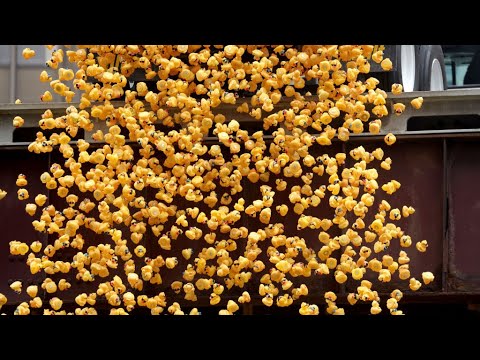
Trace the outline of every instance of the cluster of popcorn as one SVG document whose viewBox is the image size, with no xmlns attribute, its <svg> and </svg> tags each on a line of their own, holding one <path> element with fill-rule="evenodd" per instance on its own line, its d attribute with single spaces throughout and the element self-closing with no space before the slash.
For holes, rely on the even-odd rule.
<svg viewBox="0 0 480 360">
<path fill-rule="evenodd" d="M 9 286 L 18 295 L 24 287 L 32 300 L 20 303 L 13 313 L 26 316 L 33 309 L 43 309 L 44 314 L 97 314 L 100 305 L 112 314 L 127 314 L 139 307 L 147 307 L 152 314 L 200 314 L 197 307 L 184 312 L 180 304 L 195 304 L 200 296 L 208 297 L 210 304 L 220 306 L 219 314 L 232 315 L 244 304 L 257 299 L 267 307 L 299 305 L 301 315 L 318 315 L 324 305 L 327 314 L 344 315 L 345 309 L 336 305 L 337 295 L 331 291 L 322 292 L 326 305 L 311 304 L 305 301 L 319 289 L 302 281 L 312 276 L 315 285 L 332 276 L 339 285 L 352 278 L 359 285 L 347 298 L 351 306 L 358 302 L 371 303 L 371 314 L 381 313 L 380 296 L 366 276 L 373 272 L 378 282 L 389 283 L 394 275 L 408 283 L 410 290 L 417 291 L 423 283 L 410 275 L 408 248 L 416 243 L 416 251 L 426 252 L 427 240 L 415 241 L 395 223 L 415 213 L 413 206 L 393 206 L 387 200 L 374 201 L 379 191 L 391 195 L 402 185 L 393 179 L 382 185 L 377 182 L 379 171 L 389 171 L 393 163 L 380 146 L 370 153 L 361 145 L 346 153 L 313 155 L 327 149 L 335 139 L 346 142 L 351 134 L 380 134 L 382 119 L 392 111 L 399 116 L 405 109 L 404 103 L 387 104 L 387 92 L 377 87 L 379 80 L 370 76 L 370 59 L 389 72 L 393 63 L 372 45 L 241 46 L 159 45 L 86 45 L 54 50 L 39 79 L 52 87 L 41 96 L 43 102 L 51 101 L 55 92 L 69 104 L 77 93 L 81 94 L 79 105 L 68 105 L 64 115 L 56 117 L 47 109 L 39 120 L 40 131 L 27 149 L 35 153 L 58 152 L 66 161 L 53 164 L 39 177 L 51 197 L 55 196 L 63 206 L 48 204 L 46 194 L 29 194 L 27 175 L 17 176 L 18 200 L 22 201 L 36 231 L 48 234 L 48 243 L 10 240 L 10 253 L 24 258 L 32 275 L 45 273 L 48 277 L 28 286 L 18 279 Z M 96 292 L 74 294 L 75 309 L 66 311 L 62 295 L 76 290 L 75 282 L 93 282 Z M 221 110 L 231 103 L 240 115 L 262 124 L 263 130 L 253 131 Z M 403 312 L 397 308 L 404 293 L 394 288 L 385 304 L 388 312 L 397 316 Z M 321 218 L 316 211 L 321 203 L 330 207 L 331 217 Z M 422 282 L 427 285 L 435 279 L 431 272 L 422 272 Z M 81 128 L 92 137 L 72 143 Z M 393 241 L 404 249 L 395 255 L 387 250 Z M 384 137 L 387 147 L 395 143 L 396 137 L 390 133 Z M 415 98 L 410 105 L 417 109 L 422 106 L 423 98 Z M 12 120 L 15 127 L 23 126 L 24 120 L 18 116 Z M 401 94 L 402 84 L 393 84 L 391 92 Z M 23 50 L 26 60 L 36 55 L 32 49 Z M 301 237 L 304 230 L 314 231 L 316 236 Z M 373 222 L 366 222 L 367 212 L 375 213 Z M 8 299 L 0 293 L 0 308 Z M 332 229 L 341 230 L 341 235 L 332 236 Z M 289 229 L 292 217 L 298 226 Z M 215 137 L 213 145 L 204 139 Z M 55 131 L 46 137 L 43 131 Z M 1 190 L 0 198 L 9 196 Z"/>
</svg>

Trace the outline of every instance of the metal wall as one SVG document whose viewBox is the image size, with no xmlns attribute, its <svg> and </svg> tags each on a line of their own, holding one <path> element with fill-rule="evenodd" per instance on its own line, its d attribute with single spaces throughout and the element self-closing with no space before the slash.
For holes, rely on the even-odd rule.
<svg viewBox="0 0 480 360">
<path fill-rule="evenodd" d="M 455 301 L 463 304 L 480 302 L 480 272 L 478 262 L 480 255 L 480 244 L 478 240 L 480 207 L 475 185 L 480 182 L 478 133 L 473 141 L 458 135 L 427 136 L 413 135 L 399 136 L 398 143 L 385 151 L 393 160 L 392 170 L 380 172 L 379 185 L 396 178 L 403 185 L 393 196 L 388 196 L 379 191 L 375 201 L 386 198 L 394 208 L 411 204 L 416 210 L 415 214 L 398 222 L 405 233 L 411 235 L 413 243 L 427 238 L 429 245 L 427 253 L 419 253 L 413 244 L 407 251 L 410 258 L 412 276 L 420 280 L 422 271 L 433 271 L 436 280 L 415 292 L 408 290 L 408 282 L 399 280 L 396 273 L 389 284 L 380 284 L 372 274 L 367 278 L 374 281 L 380 293 L 386 294 L 396 287 L 405 292 L 405 301 L 412 303 L 431 302 L 442 303 Z M 34 240 L 47 241 L 47 237 L 34 231 L 30 223 L 33 219 L 26 214 L 24 209 L 25 203 L 16 199 L 15 179 L 19 172 L 28 173 L 30 197 L 40 192 L 48 195 L 50 203 L 60 210 L 65 206 L 65 200 L 57 197 L 55 190 L 49 193 L 38 181 L 39 174 L 48 169 L 53 162 L 63 162 L 59 154 L 35 155 L 28 153 L 22 144 L 3 147 L 0 153 L 0 183 L 10 194 L 1 202 L 0 219 L 3 240 L 0 245 L 0 292 L 10 294 L 9 299 L 15 303 L 22 301 L 25 295 L 12 295 L 8 286 L 10 280 L 24 279 L 26 283 L 43 281 L 44 274 L 30 275 L 24 257 L 9 256 L 8 241 L 15 240 L 30 242 Z M 323 304 L 323 292 L 333 290 L 339 294 L 339 303 L 345 301 L 346 294 L 355 290 L 359 283 L 350 279 L 344 285 L 338 285 L 331 277 L 314 277 L 309 278 L 299 277 L 294 279 L 295 286 L 304 283 L 308 285 L 311 294 L 302 300 Z M 169 256 L 177 256 L 180 262 L 174 270 L 162 269 L 163 284 L 154 286 L 146 285 L 145 292 L 150 295 L 163 291 L 170 297 L 175 296 L 169 286 L 172 281 L 181 280 L 181 273 L 187 264 L 180 254 L 180 249 L 192 246 L 196 253 L 207 244 L 197 241 L 191 241 L 182 236 L 175 243 Z M 305 238 L 308 244 L 317 251 L 320 245 L 314 230 L 296 230 L 296 216 L 282 218 L 272 211 L 272 222 L 283 222 L 287 236 L 297 235 Z M 336 143 L 328 148 L 318 148 L 317 153 L 347 151 L 361 144 L 369 151 L 383 144 L 380 136 L 366 139 L 353 138 L 348 144 Z M 264 308 L 257 295 L 259 279 L 255 278 L 242 289 L 234 288 L 226 293 L 220 305 L 230 298 L 236 298 L 244 289 L 251 292 L 256 312 L 274 312 L 278 310 Z M 98 282 L 86 284 L 75 280 L 72 274 L 63 274 L 72 282 L 73 288 L 65 296 L 65 300 L 73 300 L 74 295 L 84 291 L 94 291 Z M 259 183 L 253 185 L 245 180 L 243 194 L 232 197 L 234 202 L 242 195 L 248 203 L 259 197 Z M 144 240 L 149 252 L 146 256 L 155 257 L 160 251 L 164 257 L 166 253 L 158 248 L 156 237 L 148 231 Z M 264 226 L 256 219 L 244 216 L 241 224 L 252 231 Z M 332 209 L 324 202 L 313 212 L 320 218 L 331 217 Z M 85 248 L 92 242 L 109 241 L 102 235 L 95 235 L 87 230 L 82 230 L 87 240 Z M 200 306 L 207 306 L 209 292 L 197 292 Z M 274 203 L 288 202 L 288 192 L 277 192 Z M 393 242 L 387 253 L 395 257 L 401 249 L 397 243 Z M 179 297 L 179 303 L 186 308 L 197 305 Z M 183 207 L 191 206 L 177 196 L 178 206 Z M 63 254 L 66 260 L 76 252 L 72 250 Z M 209 230 L 204 226 L 196 224 L 207 234 Z M 201 211 L 209 211 L 208 207 L 200 204 Z M 258 257 L 268 264 L 264 253 Z M 81 201 L 86 194 L 78 193 Z M 221 194 L 222 189 L 219 185 L 217 193 Z M 274 184 L 276 178 L 272 177 L 270 183 Z M 366 224 L 370 219 L 372 214 L 368 214 Z M 238 241 L 241 248 L 245 241 Z M 293 179 L 292 184 L 299 181 Z"/>
</svg>

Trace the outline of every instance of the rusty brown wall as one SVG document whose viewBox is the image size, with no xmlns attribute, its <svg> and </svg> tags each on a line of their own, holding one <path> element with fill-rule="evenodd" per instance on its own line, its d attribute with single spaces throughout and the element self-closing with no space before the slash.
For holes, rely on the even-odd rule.
<svg viewBox="0 0 480 360">
<path fill-rule="evenodd" d="M 443 190 L 443 153 L 441 140 L 408 140 L 399 141 L 389 148 L 381 141 L 363 143 L 357 142 L 351 142 L 346 145 L 348 151 L 362 144 L 367 151 L 372 151 L 378 147 L 382 147 L 385 152 L 384 158 L 391 157 L 392 161 L 392 170 L 386 171 L 378 167 L 379 176 L 377 180 L 380 186 L 393 179 L 401 182 L 401 188 L 390 196 L 380 189 L 375 194 L 375 208 L 370 211 L 364 220 L 367 225 L 372 222 L 379 203 L 383 200 L 388 201 L 392 207 L 401 209 L 403 205 L 412 206 L 416 209 L 414 214 L 395 223 L 402 228 L 406 234 L 411 236 L 413 244 L 410 248 L 401 248 L 397 239 L 391 242 L 389 249 L 380 255 L 388 254 L 397 259 L 400 250 L 405 250 L 410 258 L 410 274 L 420 281 L 422 271 L 431 271 L 435 276 L 435 281 L 427 286 L 422 286 L 421 292 L 436 292 L 441 291 L 442 280 L 443 248 L 442 224 Z M 377 289 L 385 291 L 397 288 L 409 292 L 408 281 L 400 280 L 397 272 L 393 275 L 390 283 L 376 285 Z M 416 250 L 415 242 L 427 239 L 429 245 L 427 252 L 421 253 Z M 347 281 L 346 292 L 353 292 L 359 283 L 351 279 Z M 372 272 L 367 278 L 372 281 L 377 277 Z M 350 157 L 347 166 L 352 166 L 354 162 Z M 382 257 L 377 255 L 380 261 Z"/>
<path fill-rule="evenodd" d="M 480 183 L 480 146 L 477 141 L 438 138 L 426 139 L 417 137 L 398 141 L 394 146 L 386 148 L 381 140 L 369 140 L 360 142 L 357 138 L 345 144 L 337 142 L 329 148 L 313 148 L 313 155 L 318 156 L 325 152 L 331 155 L 341 151 L 348 152 L 361 143 L 369 152 L 380 146 L 385 149 L 385 157 L 390 156 L 393 160 L 392 171 L 379 171 L 379 185 L 396 178 L 403 186 L 391 196 L 377 190 L 376 203 L 386 198 L 393 207 L 412 206 L 416 209 L 415 214 L 398 222 L 406 234 L 411 235 L 414 243 L 427 238 L 429 245 L 427 253 L 419 253 L 414 246 L 407 250 L 411 263 L 412 275 L 420 280 L 422 271 L 433 271 L 436 281 L 412 294 L 413 298 L 428 295 L 455 294 L 480 295 L 480 241 L 477 236 L 480 231 L 480 205 L 476 184 Z M 13 257 L 9 255 L 8 242 L 15 239 L 29 243 L 34 240 L 47 241 L 46 236 L 35 232 L 31 224 L 33 218 L 24 213 L 25 202 L 17 201 L 15 181 L 19 172 L 27 173 L 29 181 L 30 202 L 40 192 L 47 194 L 38 176 L 49 167 L 49 163 L 65 161 L 59 154 L 31 155 L 26 149 L 0 150 L 1 184 L 9 194 L 0 204 L 0 222 L 2 226 L 2 240 L 0 244 L 0 290 L 16 303 L 26 300 L 27 294 L 15 295 L 8 287 L 9 280 L 25 279 L 25 286 L 32 282 L 41 283 L 45 275 L 32 276 L 25 264 L 25 257 Z M 166 256 L 177 256 L 180 264 L 173 270 L 162 269 L 163 284 L 159 286 L 146 286 L 147 294 L 165 291 L 169 297 L 174 295 L 168 285 L 174 280 L 180 280 L 187 263 L 180 254 L 181 249 L 188 246 L 200 251 L 206 244 L 199 241 L 190 241 L 183 236 L 175 243 L 171 252 Z M 306 283 L 310 290 L 310 298 L 315 299 L 326 291 L 331 290 L 345 294 L 354 290 L 358 283 L 350 279 L 341 287 L 330 277 L 295 278 L 294 284 Z M 298 235 L 305 238 L 308 244 L 317 251 L 321 248 L 315 230 L 296 230 L 296 218 L 288 217 L 282 218 L 273 210 L 271 222 L 284 222 L 286 236 Z M 98 282 L 86 284 L 75 280 L 73 273 L 63 276 L 72 282 L 73 288 L 64 295 L 66 300 L 72 301 L 75 293 L 94 291 Z M 247 204 L 259 197 L 259 187 L 262 183 L 252 184 L 247 180 L 243 182 L 244 192 L 233 197 L 234 202 L 241 196 L 245 198 Z M 328 201 L 324 201 L 317 208 L 308 210 L 308 214 L 322 218 L 332 216 L 332 210 L 328 205 Z M 156 238 L 148 231 L 143 241 L 150 250 L 148 256 L 154 257 L 160 253 Z M 244 289 L 256 294 L 260 280 L 255 278 L 243 289 L 232 289 L 225 298 L 237 297 Z M 388 286 L 376 286 L 382 292 L 396 287 L 409 293 L 407 283 L 399 280 L 396 273 Z M 88 230 L 84 234 L 87 240 L 85 248 L 89 245 L 109 240 Z M 242 224 L 252 231 L 262 227 L 258 219 L 245 216 Z M 67 205 L 53 191 L 49 201 L 60 210 Z M 288 192 L 276 192 L 274 204 L 288 203 Z M 401 247 L 393 241 L 387 252 L 396 258 Z M 198 293 L 200 304 L 206 304 L 209 293 Z M 317 186 L 328 181 L 328 174 L 315 180 Z M 182 207 L 193 206 L 177 196 L 178 205 Z M 64 250 L 65 260 L 73 255 L 77 250 Z M 373 220 L 373 208 L 365 220 L 367 224 Z M 290 179 L 289 185 L 300 184 L 301 179 Z M 258 256 L 268 265 L 268 260 L 265 253 Z M 206 212 L 210 210 L 206 205 L 195 204 Z M 268 183 L 274 187 L 276 177 L 272 176 Z M 182 306 L 196 305 L 180 299 Z M 224 192 L 219 185 L 216 190 L 219 195 Z M 206 234 L 207 226 L 198 225 Z M 349 159 L 346 166 L 352 166 L 353 160 Z M 142 260 L 138 260 L 137 266 L 142 266 Z M 342 232 L 337 229 L 334 235 L 338 235 Z M 81 201 L 85 195 L 78 193 Z M 241 255 L 239 250 L 232 255 Z M 54 275 L 57 280 L 62 276 Z M 146 197 L 152 196 L 146 191 Z M 49 242 L 54 240 L 51 236 Z"/>
</svg>

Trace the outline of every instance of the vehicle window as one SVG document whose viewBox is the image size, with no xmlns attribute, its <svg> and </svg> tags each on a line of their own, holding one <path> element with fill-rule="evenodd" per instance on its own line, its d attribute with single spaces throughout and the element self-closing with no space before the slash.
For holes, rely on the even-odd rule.
<svg viewBox="0 0 480 360">
<path fill-rule="evenodd" d="M 445 68 L 448 88 L 463 87 L 476 87 L 480 86 L 480 45 L 442 45 L 442 47 L 444 54 Z"/>
</svg>

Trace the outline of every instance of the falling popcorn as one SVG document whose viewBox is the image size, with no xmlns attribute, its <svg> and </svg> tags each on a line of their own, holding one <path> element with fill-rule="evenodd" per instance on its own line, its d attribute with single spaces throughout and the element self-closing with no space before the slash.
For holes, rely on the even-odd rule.
<svg viewBox="0 0 480 360">
<path fill-rule="evenodd" d="M 35 51 L 29 48 L 24 48 L 22 52 L 22 56 L 27 60 L 28 60 L 34 57 L 36 53 L 35 52 Z"/>
<path fill-rule="evenodd" d="M 391 170 L 392 160 L 380 147 L 370 153 L 363 146 L 331 156 L 323 150 L 337 139 L 347 142 L 351 133 L 381 134 L 382 118 L 389 113 L 387 93 L 376 86 L 380 83 L 373 76 L 361 82 L 358 74 L 370 72 L 369 57 L 388 72 L 394 64 L 371 45 L 246 46 L 154 45 L 91 45 L 54 49 L 38 79 L 51 87 L 40 96 L 43 102 L 52 101 L 54 93 L 69 103 L 79 93 L 79 106 L 70 105 L 60 117 L 47 110 L 37 119 L 40 130 L 27 150 L 37 154 L 57 151 L 64 158 L 34 180 L 20 174 L 16 180 L 18 200 L 29 200 L 28 184 L 39 180 L 58 202 L 49 202 L 45 194 L 31 194 L 36 199 L 23 207 L 36 231 L 51 235 L 50 243 L 10 241 L 10 254 L 24 257 L 37 283 L 26 288 L 31 300 L 16 307 L 15 314 L 28 314 L 38 308 L 47 314 L 97 315 L 97 300 L 113 315 L 126 315 L 143 306 L 152 314 L 199 315 L 198 309 L 182 310 L 203 297 L 223 315 L 235 315 L 243 304 L 261 302 L 265 307 L 298 305 L 301 315 L 344 315 L 349 309 L 337 306 L 337 294 L 326 290 L 322 306 L 305 301 L 313 291 L 302 279 L 321 281 L 328 276 L 340 284 L 353 280 L 358 289 L 347 296 L 348 303 L 371 302 L 370 314 L 380 314 L 383 305 L 393 315 L 404 314 L 398 309 L 402 294 L 397 288 L 383 304 L 368 275 L 375 272 L 376 283 L 389 283 L 397 274 L 413 292 L 422 284 L 410 275 L 409 260 L 404 249 L 395 258 L 388 249 L 392 242 L 399 242 L 403 249 L 412 246 L 412 240 L 395 222 L 414 214 L 415 209 L 402 204 L 375 203 L 375 196 L 381 191 L 390 196 L 402 186 L 394 178 L 380 184 L 379 172 Z M 66 274 L 75 280 L 94 284 L 95 292 L 74 294 L 76 308 L 72 311 L 63 309 L 63 293 L 75 293 L 75 285 Z M 263 130 L 254 131 L 220 110 L 223 103 L 233 105 L 237 112 L 262 125 Z M 316 217 L 315 208 L 323 203 L 332 211 L 329 218 Z M 434 281 L 433 273 L 422 272 L 424 285 Z M 22 283 L 19 279 L 10 286 L 14 293 L 21 293 Z M 393 145 L 397 139 L 391 132 L 384 137 L 386 145 Z M 405 104 L 395 103 L 392 111 L 399 115 L 405 110 Z M 424 253 L 428 246 L 426 240 L 416 243 L 416 249 Z M 315 92 L 304 89 L 310 80 L 317 80 Z M 290 230 L 280 218 L 295 220 L 296 226 Z M 132 74 L 144 74 L 145 79 L 131 84 Z M 71 142 L 82 130 L 92 136 Z M 24 120 L 17 116 L 12 120 L 15 127 L 23 126 Z M 27 59 L 35 55 L 35 51 L 26 48 L 22 54 Z M 392 85 L 393 94 L 402 93 L 402 84 Z M 421 108 L 422 97 L 410 102 L 414 108 Z M 366 220 L 366 212 L 374 213 L 374 221 Z M 53 295 L 46 301 L 38 290 Z M 342 229 L 342 235 L 334 236 L 333 229 Z M 315 236 L 303 236 L 305 231 L 314 231 Z M 8 300 L 0 295 L 0 307 Z M 48 138 L 43 132 L 55 130 Z M 216 139 L 213 145 L 204 138 Z M 355 161 L 349 168 L 347 158 Z M 7 194 L 0 190 L 0 200 Z M 96 128 L 100 122 L 107 127 Z"/>
</svg>

